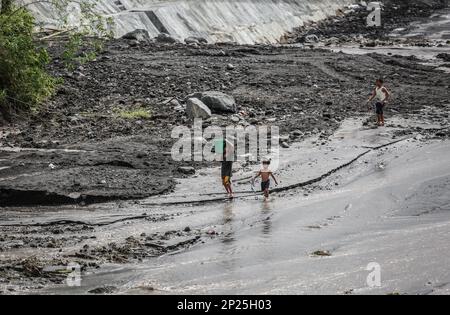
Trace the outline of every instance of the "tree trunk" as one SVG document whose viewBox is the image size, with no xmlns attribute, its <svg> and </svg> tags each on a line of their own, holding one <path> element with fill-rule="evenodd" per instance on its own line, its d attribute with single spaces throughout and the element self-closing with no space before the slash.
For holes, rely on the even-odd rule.
<svg viewBox="0 0 450 315">
<path fill-rule="evenodd" d="M 7 123 L 11 122 L 11 117 L 7 110 L 0 105 L 0 128 L 3 124 L 3 122 L 7 122 Z"/>
<path fill-rule="evenodd" d="M 1 3 L 0 14 L 5 14 L 10 13 L 12 8 L 13 0 L 1 0 Z"/>
</svg>

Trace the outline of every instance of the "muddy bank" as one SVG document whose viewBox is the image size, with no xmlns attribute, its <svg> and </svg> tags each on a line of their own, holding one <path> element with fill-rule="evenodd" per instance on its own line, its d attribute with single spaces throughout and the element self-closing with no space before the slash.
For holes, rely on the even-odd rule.
<svg viewBox="0 0 450 315">
<path fill-rule="evenodd" d="M 15 255 L 0 261 L 0 294 L 12 294 L 19 290 L 23 292 L 39 290 L 52 285 L 62 285 L 66 283 L 68 276 L 73 270 L 70 266 L 76 266 L 80 273 L 92 272 L 98 269 L 103 265 L 109 263 L 121 264 L 133 262 L 140 262 L 144 259 L 152 258 L 181 251 L 201 242 L 201 237 L 204 233 L 199 230 L 192 230 L 188 227 L 181 230 L 171 230 L 148 234 L 144 233 L 105 243 L 96 238 L 101 238 L 101 232 L 104 227 L 112 228 L 117 227 L 121 220 L 98 225 L 80 221 L 68 221 L 50 222 L 45 224 L 1 225 L 2 236 L 0 238 L 0 255 L 6 253 Z M 150 215 L 144 214 L 128 220 L 121 221 L 126 223 L 135 220 L 148 224 L 173 220 L 177 215 Z M 45 251 L 45 255 L 31 254 Z"/>
<path fill-rule="evenodd" d="M 0 196 L 1 204 L 5 206 L 12 205 L 58 204 L 71 203 L 90 203 L 118 199 L 142 198 L 149 195 L 167 192 L 172 188 L 171 178 L 173 169 L 172 160 L 167 158 L 162 150 L 168 141 L 140 136 L 136 137 L 123 137 L 92 143 L 86 142 L 82 144 L 62 147 L 57 146 L 53 149 L 34 148 L 30 146 L 25 150 L 8 150 L 0 152 L 0 157 L 2 164 L 0 185 L 1 189 Z M 152 177 L 152 173 L 159 173 L 157 181 Z"/>
</svg>

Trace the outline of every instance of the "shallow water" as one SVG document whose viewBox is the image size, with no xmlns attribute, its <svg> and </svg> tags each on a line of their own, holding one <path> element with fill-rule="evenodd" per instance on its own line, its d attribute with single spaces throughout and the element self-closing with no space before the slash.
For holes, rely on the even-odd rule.
<svg viewBox="0 0 450 315">
<path fill-rule="evenodd" d="M 222 234 L 203 245 L 198 245 L 184 252 L 128 266 L 112 266 L 85 278 L 81 288 L 67 289 L 56 288 L 54 292 L 81 293 L 91 286 L 112 285 L 119 287 L 121 293 L 146 293 L 148 287 L 156 288 L 155 293 L 208 293 L 231 294 L 259 293 L 264 294 L 342 293 L 351 289 L 356 293 L 416 293 L 426 288 L 428 281 L 434 285 L 450 282 L 449 257 L 445 253 L 449 251 L 450 221 L 448 186 L 450 168 L 443 158 L 449 154 L 450 147 L 448 143 L 430 145 L 418 150 L 414 148 L 402 148 L 410 151 L 398 158 L 389 155 L 382 157 L 388 166 L 382 171 L 366 170 L 367 174 L 331 193 L 318 193 L 307 198 L 299 196 L 277 197 L 271 202 L 265 203 L 260 200 L 215 205 L 213 209 L 197 209 L 201 213 L 208 212 L 209 221 Z M 381 288 L 368 288 L 365 280 L 368 274 L 365 268 L 371 262 L 378 262 L 382 268 L 383 281 Z M 436 209 L 419 217 L 410 215 L 408 196 L 413 190 L 421 202 L 420 209 Z M 435 208 L 436 200 L 426 193 L 415 188 L 430 185 L 434 186 L 434 193 L 442 196 L 441 210 Z M 320 258 L 309 255 L 316 250 L 329 250 L 332 256 Z"/>
<path fill-rule="evenodd" d="M 225 294 L 252 294 L 369 293 L 449 293 L 450 271 L 450 258 L 445 253 L 449 251 L 450 221 L 448 186 L 450 180 L 449 141 L 435 141 L 426 143 L 412 139 L 406 139 L 396 144 L 371 152 L 353 164 L 321 182 L 318 189 L 308 191 L 301 189 L 275 194 L 270 202 L 264 202 L 261 197 L 242 198 L 234 201 L 161 207 L 145 206 L 148 201 L 118 209 L 112 205 L 105 205 L 94 212 L 76 213 L 87 221 L 98 222 L 139 213 L 177 213 L 177 217 L 173 220 L 158 222 L 136 221 L 105 226 L 97 234 L 99 243 L 141 233 L 182 229 L 186 226 L 203 231 L 203 242 L 184 250 L 130 265 L 105 265 L 101 269 L 83 276 L 82 286 L 72 288 L 61 286 L 46 289 L 44 293 L 86 293 L 91 289 L 106 285 L 117 287 L 116 293 L 169 294 L 177 293 L 198 294 L 212 293 Z M 388 143 L 394 128 L 373 129 L 360 127 L 361 120 L 347 120 L 327 146 L 329 151 L 334 148 L 343 161 L 364 147 Z M 315 167 L 301 162 L 291 168 L 281 168 L 287 180 L 314 176 L 323 171 L 323 162 L 339 163 L 334 157 L 324 158 L 326 148 L 314 146 L 308 140 L 283 153 L 287 158 L 296 152 L 299 159 L 306 156 L 322 156 Z M 381 265 L 382 277 L 381 287 L 368 287 L 366 280 L 369 273 L 366 268 L 372 261 Z M 32 216 L 34 221 L 56 219 L 54 214 L 43 212 L 40 219 Z M 331 252 L 329 257 L 313 257 L 312 253 L 319 250 Z M 60 218 L 76 217 L 69 209 L 56 215 Z M 207 235 L 212 230 L 218 234 Z"/>
</svg>

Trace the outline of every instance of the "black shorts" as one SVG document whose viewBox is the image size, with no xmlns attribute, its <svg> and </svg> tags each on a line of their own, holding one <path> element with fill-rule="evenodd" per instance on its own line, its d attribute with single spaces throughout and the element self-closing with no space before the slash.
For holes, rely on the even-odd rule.
<svg viewBox="0 0 450 315">
<path fill-rule="evenodd" d="M 384 113 L 384 105 L 385 107 L 384 103 L 378 102 L 377 102 L 375 106 L 376 108 L 376 114 L 379 115 L 383 115 Z"/>
<path fill-rule="evenodd" d="M 261 182 L 261 191 L 264 191 L 269 189 L 270 187 L 270 180 L 268 180 L 264 182 Z"/>
<path fill-rule="evenodd" d="M 232 168 L 233 162 L 231 161 L 222 161 L 221 176 L 223 177 L 221 178 L 226 177 L 231 177 L 232 175 Z"/>
</svg>

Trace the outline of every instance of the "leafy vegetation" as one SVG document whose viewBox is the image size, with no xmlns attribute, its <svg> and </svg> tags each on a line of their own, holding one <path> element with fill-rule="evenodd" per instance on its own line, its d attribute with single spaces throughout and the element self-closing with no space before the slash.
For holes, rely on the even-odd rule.
<svg viewBox="0 0 450 315">
<path fill-rule="evenodd" d="M 141 108 L 137 109 L 128 111 L 122 111 L 118 112 L 118 116 L 121 118 L 133 120 L 136 119 L 149 119 L 151 118 L 151 114 L 148 110 Z"/>
<path fill-rule="evenodd" d="M 53 93 L 57 81 L 46 72 L 46 67 L 50 60 L 48 53 L 45 49 L 37 46 L 33 40 L 34 19 L 26 10 L 22 9 L 11 15 L 0 14 L 0 106 L 2 109 L 2 113 L 9 112 L 13 109 L 18 110 L 29 110 L 31 109 Z"/>
<path fill-rule="evenodd" d="M 97 55 L 103 48 L 104 41 L 112 36 L 112 19 L 106 19 L 94 12 L 95 1 L 76 0 L 38 0 L 16 7 L 13 0 L 1 0 L 0 19 L 0 113 L 6 118 L 13 112 L 24 112 L 37 108 L 40 103 L 53 94 L 59 81 L 48 74 L 47 67 L 51 59 L 43 44 L 35 35 L 36 24 L 34 17 L 27 11 L 27 6 L 39 3 L 45 3 L 52 6 L 59 23 L 59 29 L 67 31 L 65 50 L 61 56 L 68 70 L 73 71 L 76 66 L 95 59 Z M 75 22 L 69 18 L 73 12 L 77 12 L 77 18 Z"/>
</svg>

